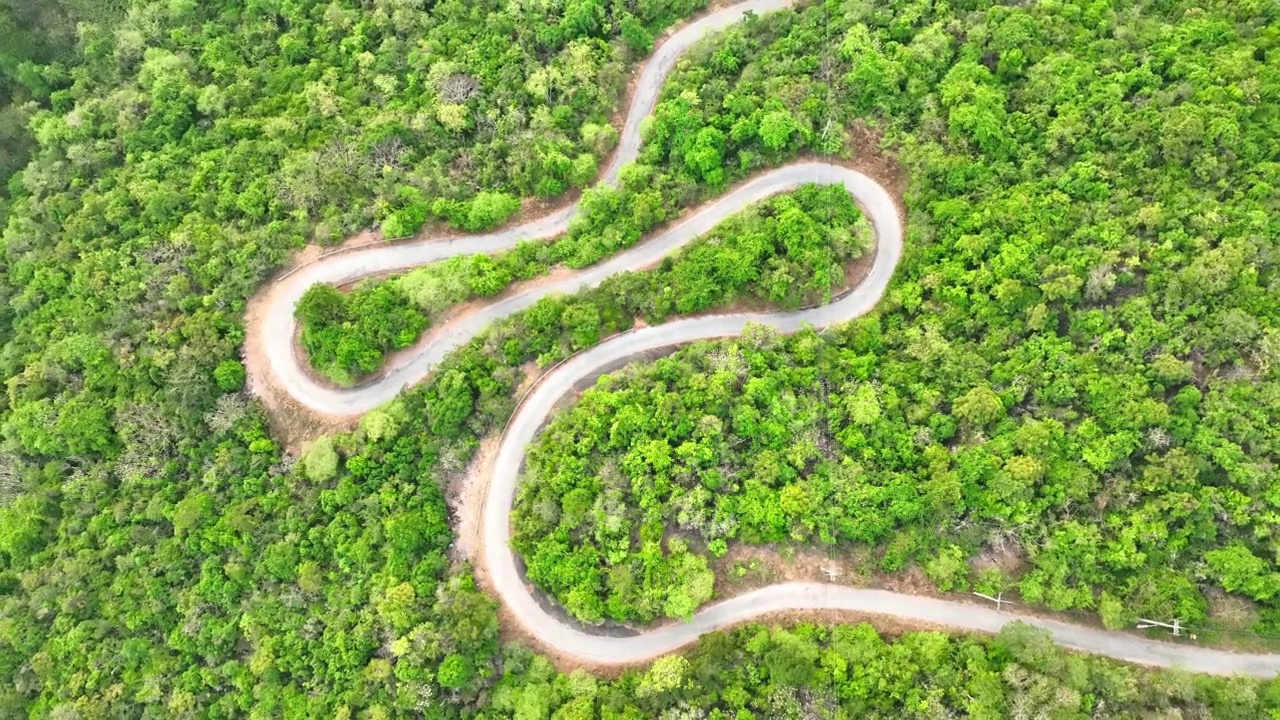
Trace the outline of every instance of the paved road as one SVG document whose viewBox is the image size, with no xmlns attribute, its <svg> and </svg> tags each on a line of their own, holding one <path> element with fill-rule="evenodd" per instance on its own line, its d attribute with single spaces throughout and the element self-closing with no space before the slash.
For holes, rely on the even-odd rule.
<svg viewBox="0 0 1280 720">
<path fill-rule="evenodd" d="M 660 250 L 651 243 L 570 280 L 509 298 L 448 327 L 445 335 L 418 349 L 422 351 L 388 365 L 378 381 L 352 389 L 337 389 L 314 381 L 303 367 L 304 360 L 295 355 L 293 346 L 296 324 L 292 314 L 299 299 L 315 283 L 347 284 L 371 276 L 402 271 L 454 256 L 496 252 L 514 247 L 519 241 L 551 238 L 564 233 L 577 207 L 569 207 L 523 225 L 483 235 L 426 238 L 409 243 L 381 244 L 331 256 L 301 267 L 270 285 L 257 300 L 266 308 L 261 320 L 249 329 L 262 349 L 262 358 L 252 353 L 246 359 L 251 377 L 271 377 L 272 383 L 304 406 L 332 416 L 358 416 L 394 398 L 402 389 L 423 379 L 439 361 L 493 321 L 529 306 L 548 293 L 571 292 L 596 283 L 620 269 L 642 267 L 650 259 L 659 258 L 692 236 L 669 233 L 663 237 L 673 243 Z M 635 88 L 618 148 L 602 175 L 602 182 L 614 184 L 622 167 L 636 158 L 640 147 L 640 122 L 652 112 L 664 81 L 680 56 L 702 37 L 740 22 L 746 13 L 762 14 L 791 6 L 794 0 L 750 0 L 709 14 L 683 28 L 664 41 L 645 64 Z M 727 197 L 685 224 L 707 229 L 748 201 L 764 196 L 744 187 L 735 196 L 737 205 Z M 802 176 L 794 170 L 764 183 L 784 183 Z"/>
<path fill-rule="evenodd" d="M 393 398 L 403 386 L 420 381 L 443 357 L 493 321 L 528 306 L 548 292 L 574 292 L 623 270 L 650 265 L 752 202 L 806 183 L 842 184 L 858 201 L 875 228 L 878 246 L 870 273 L 853 292 L 828 306 L 797 312 L 723 315 L 686 319 L 625 333 L 572 357 L 542 379 L 513 416 L 498 451 L 483 512 L 484 558 L 494 589 L 523 629 L 546 647 L 584 661 L 609 665 L 637 663 L 689 644 L 705 633 L 770 613 L 794 610 L 832 610 L 879 614 L 966 630 L 993 632 L 1016 618 L 1047 629 L 1058 643 L 1074 649 L 1150 665 L 1179 666 L 1198 672 L 1272 677 L 1280 672 L 1280 656 L 1239 654 L 1160 642 L 1052 621 L 1000 613 L 989 608 L 889 592 L 817 583 L 789 583 L 770 586 L 705 608 L 688 623 L 674 624 L 626 638 L 595 636 L 567 626 L 541 608 L 522 579 L 510 548 L 510 511 L 526 448 L 558 403 L 581 382 L 651 351 L 697 340 L 738 335 L 748 323 L 761 323 L 789 333 L 807 324 L 820 328 L 857 317 L 873 309 L 883 294 L 902 253 L 903 231 L 894 201 L 880 185 L 858 172 L 818 162 L 789 165 L 747 182 L 654 239 L 557 284 L 502 300 L 450 328 L 448 334 L 376 383 L 352 390 L 332 390 L 309 381 L 292 352 L 293 308 L 300 295 L 314 282 L 346 283 L 377 273 L 401 270 L 457 254 L 499 251 L 525 238 L 549 237 L 565 230 L 572 207 L 515 229 L 481 236 L 385 246 L 338 255 L 305 267 L 268 289 L 266 319 L 260 328 L 272 371 L 289 394 L 309 407 L 336 415 L 358 415 Z M 604 174 L 606 183 L 615 180 L 619 166 L 636 157 L 639 121 L 651 111 L 659 86 L 679 55 L 702 34 L 737 22 L 748 9 L 760 13 L 790 4 L 785 0 L 757 0 L 722 10 L 686 27 L 661 46 L 645 68 L 630 110 L 616 161 Z"/>
<path fill-rule="evenodd" d="M 690 621 L 625 638 L 594 636 L 566 626 L 540 606 L 521 578 L 509 545 L 509 515 L 524 458 L 524 452 L 560 400 L 585 381 L 644 353 L 696 340 L 737 335 L 751 321 L 791 333 L 807 323 L 819 328 L 860 316 L 877 305 L 900 258 L 903 232 L 894 203 L 885 190 L 864 175 L 842 168 L 811 164 L 791 166 L 762 179 L 776 192 L 788 183 L 821 174 L 825 183 L 842 183 L 858 200 L 877 232 L 877 253 L 869 275 L 855 291 L 836 302 L 813 310 L 790 313 L 711 316 L 676 321 L 623 334 L 574 356 L 543 378 L 527 397 L 508 426 L 496 457 L 482 519 L 485 559 L 492 585 L 517 622 L 535 639 L 562 654 L 599 664 L 630 664 L 664 654 L 694 641 L 702 634 L 772 612 L 795 610 L 833 610 L 872 613 L 960 629 L 993 632 L 1015 619 L 1046 628 L 1058 643 L 1070 648 L 1142 664 L 1183 667 L 1198 672 L 1272 677 L 1280 672 L 1280 655 L 1248 655 L 1155 641 L 1053 621 L 998 612 L 990 608 L 909 595 L 821 583 L 789 583 L 770 586 L 705 608 Z"/>
</svg>

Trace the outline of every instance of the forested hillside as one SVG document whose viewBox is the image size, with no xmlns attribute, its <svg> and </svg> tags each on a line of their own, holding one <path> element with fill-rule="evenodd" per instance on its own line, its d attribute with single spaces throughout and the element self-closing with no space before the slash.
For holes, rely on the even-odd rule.
<svg viewBox="0 0 1280 720">
<path fill-rule="evenodd" d="M 619 98 L 629 58 L 647 52 L 652 31 L 690 11 L 697 3 L 645 3 L 641 17 L 588 4 L 541 13 L 521 5 L 448 2 L 422 13 L 415 4 L 300 3 L 281 8 L 178 2 L 132 6 L 114 30 L 99 24 L 81 25 L 78 63 L 31 126 L 39 147 L 16 183 L 20 194 L 4 236 L 8 277 L 3 296 L 15 318 L 1 359 L 5 377 L 25 377 L 11 386 L 4 434 L 39 458 L 81 458 L 90 466 L 123 450 L 121 414 L 131 402 L 157 409 L 185 435 L 218 393 L 237 386 L 232 360 L 240 342 L 243 301 L 305 239 L 337 239 L 375 221 L 415 231 L 432 211 L 465 227 L 502 220 L 475 210 L 477 205 L 513 208 L 506 196 L 553 196 L 588 180 L 613 141 L 606 122 Z"/>
<path fill-rule="evenodd" d="M 652 619 L 690 586 L 683 574 L 657 571 L 667 555 L 695 566 L 733 542 L 798 541 L 876 549 L 876 563 L 888 572 L 918 561 L 941 589 L 1017 590 L 1030 603 L 1057 609 L 1097 610 L 1115 628 L 1152 615 L 1205 623 L 1214 600 L 1235 628 L 1280 634 L 1276 470 L 1280 459 L 1280 311 L 1278 153 L 1280 79 L 1274 6 L 1223 4 L 1217 11 L 1044 4 L 961 15 L 963 24 L 869 4 L 772 16 L 731 31 L 669 83 L 642 158 L 694 183 L 699 138 L 710 138 L 732 168 L 758 164 L 765 127 L 786 125 L 795 147 L 820 147 L 824 115 L 842 125 L 864 118 L 897 144 L 911 179 L 909 255 L 878 315 L 822 337 L 765 338 L 694 349 L 602 386 L 551 427 L 536 450 L 517 514 L 530 574 L 583 618 Z M 777 109 L 778 96 L 804 98 L 798 109 Z M 821 39 L 839 30 L 827 56 Z"/>
<path fill-rule="evenodd" d="M 799 145 L 817 144 L 821 116 L 867 118 L 898 144 L 912 181 L 910 254 L 880 314 L 837 333 L 697 348 L 599 388 L 550 428 L 536 452 L 518 513 L 530 574 L 584 618 L 649 619 L 662 614 L 663 597 L 689 587 L 682 575 L 652 571 L 664 552 L 683 557 L 689 532 L 702 552 L 723 553 L 727 542 L 803 541 L 876 547 L 884 571 L 920 561 L 941 589 L 968 589 L 978 574 L 965 560 L 984 559 L 986 590 L 1017 589 L 1026 600 L 1056 609 L 1100 610 L 1108 624 L 1123 627 L 1140 615 L 1205 622 L 1210 598 L 1239 598 L 1259 604 L 1242 619 L 1256 631 L 1280 633 L 1276 468 L 1280 461 L 1280 298 L 1277 135 L 1280 73 L 1267 59 L 1280 35 L 1259 7 L 1224 5 L 1220 13 L 1161 14 L 1046 4 L 965 17 L 964 33 L 921 14 L 917 23 L 869 4 L 839 15 L 838 72 L 816 49 L 836 18 L 819 10 L 763 18 L 706 49 L 707 61 L 672 78 L 654 124 L 679 123 L 679 132 L 654 131 L 644 155 L 694 179 L 689 138 L 715 137 L 731 166 L 757 163 L 756 127 L 785 112 Z M 815 104 L 809 114 L 768 108 L 789 91 Z M 814 98 L 849 97 L 849 103 L 822 107 Z"/>
<path fill-rule="evenodd" d="M 37 3 L 7 0 L 0 4 L 0 36 L 4 41 L 0 46 L 0 226 L 6 221 L 11 197 L 9 182 L 12 176 L 25 165 L 36 142 L 28 124 L 33 114 L 42 108 L 49 108 L 53 94 L 70 82 L 67 65 L 75 62 L 75 31 L 77 22 L 91 22 L 112 26 L 122 14 L 110 3 L 77 2 L 73 0 L 49 0 Z"/>
<path fill-rule="evenodd" d="M 629 8 L 585 3 L 542 9 L 511 3 L 339 3 L 108 3 L 118 14 L 78 13 L 5 6 L 4 89 L 14 99 L 35 98 L 32 162 L 10 183 L 15 199 L 3 236 L 3 452 L 0 461 L 0 716 L 213 716 L 340 716 L 343 708 L 390 710 L 471 703 L 492 676 L 497 629 L 491 601 L 474 591 L 464 571 L 446 577 L 447 513 L 431 471 L 443 455 L 449 472 L 470 452 L 457 435 L 477 399 L 476 432 L 508 412 L 518 374 L 510 370 L 476 388 L 446 375 L 445 411 L 398 436 L 393 415 L 373 414 L 343 464 L 323 443 L 304 464 L 311 483 L 269 436 L 260 410 L 239 391 L 245 376 L 237 357 L 245 298 L 304 239 L 329 240 L 375 222 L 425 222 L 431 213 L 464 227 L 480 216 L 465 209 L 515 196 L 552 196 L 589 179 L 614 140 L 607 122 L 620 96 L 628 64 L 647 53 L 654 34 L 701 3 L 657 1 Z M 565 303 L 546 304 L 544 334 L 522 333 L 542 354 L 570 341 L 558 319 Z M 486 379 L 499 363 L 461 353 L 456 364 Z M 26 59 L 49 87 L 21 87 Z"/>
<path fill-rule="evenodd" d="M 556 674 L 545 659 L 499 643 L 497 605 L 447 553 L 453 534 L 442 491 L 463 472 L 480 439 L 502 428 L 531 362 L 546 366 L 646 317 L 701 311 L 742 294 L 725 282 L 669 299 L 654 278 L 684 279 L 681 262 L 570 298 L 551 298 L 475 337 L 418 387 L 297 459 L 283 454 L 245 384 L 239 357 L 245 299 L 305 241 L 330 242 L 372 225 L 395 237 L 436 222 L 471 231 L 502 222 L 522 204 L 588 185 L 617 138 L 609 124 L 630 68 L 662 28 L 701 9 L 697 0 L 211 2 L 134 0 L 0 7 L 0 140 L 0 173 L 31 160 L 12 180 L 0 271 L 0 438 L 0 717 L 596 717 L 781 717 L 820 713 L 891 716 L 1052 708 L 1061 716 L 1264 715 L 1280 703 L 1275 684 L 1150 673 L 1064 654 L 1018 632 L 988 641 L 916 633 L 884 645 L 866 628 L 743 629 L 614 680 Z M 1201 618 L 1229 604 L 1241 629 L 1280 631 L 1276 472 L 1280 459 L 1280 279 L 1277 273 L 1280 10 L 1266 1 L 1026 2 L 832 1 L 750 20 L 692 53 L 646 126 L 646 147 L 617 187 L 584 192 L 584 217 L 542 262 L 582 267 L 638 241 L 644 231 L 750 173 L 802 155 L 856 152 L 878 134 L 908 173 L 909 252 L 878 314 L 833 333 L 700 346 L 599 389 L 586 399 L 603 430 L 572 409 L 552 431 L 581 446 L 539 446 L 519 518 L 523 537 L 580 562 L 589 581 L 538 578 L 583 617 L 686 616 L 700 598 L 648 598 L 613 569 L 677 555 L 686 567 L 734 542 L 798 541 L 871 556 L 887 571 L 919 562 L 943 587 L 993 581 L 1045 606 L 1097 610 L 1118 624 L 1138 613 Z M 539 497 L 555 459 L 583 467 L 557 504 Z M 1009 562 L 997 579 L 968 571 L 973 555 Z M 623 540 L 587 532 L 619 521 L 637 531 Z"/>
</svg>

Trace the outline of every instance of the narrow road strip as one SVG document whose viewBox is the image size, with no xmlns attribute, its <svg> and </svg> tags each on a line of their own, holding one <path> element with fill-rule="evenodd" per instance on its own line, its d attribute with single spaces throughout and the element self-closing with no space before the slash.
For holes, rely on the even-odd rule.
<svg viewBox="0 0 1280 720">
<path fill-rule="evenodd" d="M 378 380 L 352 389 L 335 388 L 315 380 L 303 365 L 306 361 L 295 353 L 296 322 L 293 315 L 297 302 L 314 283 L 345 285 L 365 278 L 403 271 L 459 255 L 490 254 L 515 247 L 520 241 L 552 238 L 565 233 L 577 206 L 571 206 L 520 226 L 482 235 L 425 238 L 410 242 L 378 245 L 337 253 L 297 268 L 266 287 L 255 301 L 265 307 L 260 319 L 247 328 L 263 353 L 249 353 L 245 359 L 250 377 L 263 377 L 306 408 L 331 416 L 358 416 L 393 399 L 403 388 L 421 382 L 442 359 L 490 323 L 526 307 L 546 294 L 571 292 L 594 283 L 582 278 L 604 279 L 599 270 L 644 267 L 645 258 L 654 255 L 639 248 L 567 280 L 496 303 L 448 330 L 446 335 L 420 348 L 420 352 L 400 365 L 390 366 Z M 640 122 L 652 112 L 664 82 L 680 57 L 701 38 L 741 22 L 747 12 L 759 15 L 790 7 L 794 0 L 750 0 L 712 12 L 675 32 L 659 46 L 645 64 L 633 94 L 617 151 L 602 175 L 602 184 L 615 184 L 621 168 L 636 159 L 641 143 Z M 708 228 L 743 206 L 719 202 L 714 205 L 716 216 L 709 209 L 685 223 L 710 221 Z M 751 202 L 749 193 L 736 196 L 745 204 Z"/>
</svg>

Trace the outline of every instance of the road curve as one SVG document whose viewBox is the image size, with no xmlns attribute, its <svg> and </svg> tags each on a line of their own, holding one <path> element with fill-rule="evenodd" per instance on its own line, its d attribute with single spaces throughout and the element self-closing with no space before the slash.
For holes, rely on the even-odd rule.
<svg viewBox="0 0 1280 720">
<path fill-rule="evenodd" d="M 482 235 L 423 238 L 412 242 L 376 245 L 334 254 L 297 268 L 270 284 L 254 302 L 265 309 L 260 319 L 247 329 L 263 352 L 245 354 L 250 378 L 270 378 L 274 385 L 306 408 L 333 416 L 358 416 L 394 398 L 403 388 L 420 381 L 448 354 L 493 321 L 522 309 L 548 293 L 574 291 L 606 277 L 600 271 L 643 267 L 645 258 L 655 255 L 642 247 L 566 281 L 499 302 L 447 328 L 447 334 L 421 347 L 419 352 L 387 365 L 378 380 L 353 388 L 337 388 L 315 381 L 294 349 L 296 323 L 293 313 L 298 301 L 314 283 L 342 285 L 373 276 L 402 271 L 458 255 L 490 254 L 514 247 L 520 241 L 552 238 L 565 232 L 577 206 L 571 206 L 520 226 Z M 664 81 L 680 57 L 701 38 L 740 22 L 747 13 L 762 14 L 790 7 L 795 0 L 749 0 L 708 14 L 675 32 L 660 45 L 644 65 L 631 100 L 618 148 L 602 174 L 602 183 L 615 184 L 621 168 L 636 159 L 641 142 L 639 125 L 653 110 Z M 711 227 L 719 220 L 707 210 L 684 224 Z M 720 201 L 713 208 L 731 214 L 742 206 Z M 749 195 L 738 195 L 738 202 L 750 202 Z M 662 237 L 673 240 L 681 236 L 668 233 Z M 792 170 L 785 177 L 799 177 Z"/>
<path fill-rule="evenodd" d="M 524 631 L 544 646 L 566 656 L 601 665 L 635 664 L 685 646 L 705 633 L 771 613 L 798 610 L 823 610 L 879 614 L 965 630 L 993 632 L 1016 619 L 1047 629 L 1059 645 L 1141 664 L 1182 667 L 1195 672 L 1272 677 L 1280 673 L 1280 655 L 1249 655 L 1161 642 L 937 599 L 818 583 L 775 584 L 704 608 L 689 621 L 622 638 L 593 635 L 568 626 L 542 609 L 521 577 L 510 547 L 510 511 L 526 448 L 562 398 L 583 381 L 651 351 L 701 339 L 735 336 L 750 322 L 792 333 L 807 324 L 820 328 L 862 316 L 878 303 L 902 254 L 903 231 L 894 199 L 872 179 L 849 169 L 822 163 L 798 163 L 772 171 L 740 186 L 652 240 L 554 285 L 504 299 L 449 327 L 447 334 L 375 382 L 358 388 L 338 390 L 312 382 L 293 352 L 294 306 L 306 289 L 318 282 L 342 284 L 462 254 L 490 253 L 513 247 L 519 240 L 551 237 L 565 231 L 574 209 L 570 207 L 519 227 L 485 235 L 378 246 L 335 255 L 301 267 L 264 290 L 265 317 L 250 333 L 258 333 L 269 367 L 249 369 L 270 373 L 285 392 L 307 407 L 334 415 L 359 415 L 395 397 L 401 389 L 422 379 L 448 352 L 467 341 L 494 320 L 518 311 L 550 292 L 570 292 L 595 285 L 616 272 L 650 265 L 751 203 L 809 182 L 843 185 L 855 197 L 875 228 L 878 248 L 869 274 L 853 292 L 823 307 L 798 312 L 723 315 L 686 319 L 625 333 L 572 357 L 543 378 L 516 411 L 503 437 L 495 462 L 483 511 L 484 560 L 493 588 Z M 791 0 L 750 0 L 706 16 L 674 34 L 652 56 L 642 72 L 615 158 L 603 174 L 603 182 L 614 182 L 621 166 L 634 159 L 639 150 L 639 122 L 652 111 L 658 91 L 677 58 L 700 37 L 738 22 L 747 11 L 759 14 L 791 5 Z"/>
<path fill-rule="evenodd" d="M 635 664 L 672 651 L 695 641 L 700 635 L 770 613 L 799 610 L 819 610 L 870 613 L 972 631 L 993 632 L 1016 619 L 1048 630 L 1056 642 L 1069 648 L 1145 665 L 1182 667 L 1195 672 L 1273 677 L 1280 673 L 1280 655 L 1250 655 L 1156 641 L 962 603 L 876 590 L 821 583 L 788 583 L 773 585 L 709 606 L 695 615 L 691 622 L 668 625 L 639 635 L 619 638 L 593 635 L 565 625 L 539 605 L 522 578 L 510 547 L 510 513 L 526 449 L 562 399 L 583 382 L 647 352 L 693 341 L 737 335 L 751 322 L 793 333 L 806 324 L 821 328 L 855 318 L 873 309 L 883 294 L 902 253 L 903 230 L 894 203 L 886 191 L 868 177 L 842 167 L 809 165 L 787 167 L 808 174 L 823 173 L 822 183 L 842 183 L 857 200 L 876 230 L 877 250 L 871 270 L 857 289 L 832 304 L 800 312 L 721 315 L 680 320 L 622 334 L 580 353 L 543 377 L 517 410 L 504 433 L 493 467 L 483 514 L 484 558 L 493 588 L 518 623 L 534 639 L 557 652 L 590 663 L 606 665 Z"/>
</svg>

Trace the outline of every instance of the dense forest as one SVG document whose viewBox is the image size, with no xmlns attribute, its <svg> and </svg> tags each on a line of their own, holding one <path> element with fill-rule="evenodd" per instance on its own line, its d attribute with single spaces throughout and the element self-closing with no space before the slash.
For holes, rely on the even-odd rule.
<svg viewBox="0 0 1280 720">
<path fill-rule="evenodd" d="M 1280 635 L 1280 572 L 1277 568 L 1275 469 L 1280 462 L 1280 298 L 1277 132 L 1280 71 L 1266 60 L 1280 36 L 1261 6 L 1233 5 L 1174 24 L 1136 11 L 1094 12 L 1046 3 L 1028 9 L 993 8 L 957 38 L 938 24 L 904 25 L 904 15 L 866 5 L 841 13 L 835 59 L 814 54 L 838 18 L 819 9 L 768 17 L 732 30 L 668 83 L 642 158 L 692 180 L 690 137 L 718 136 L 729 166 L 752 167 L 776 96 L 792 93 L 814 106 L 807 115 L 788 110 L 796 143 L 819 151 L 821 117 L 866 118 L 897 143 L 912 181 L 910 253 L 878 315 L 822 337 L 768 338 L 696 348 L 623 379 L 611 378 L 551 427 L 534 453 L 517 515 L 530 575 L 584 619 L 644 620 L 687 613 L 689 587 L 707 600 L 706 554 L 722 554 L 730 541 L 872 545 L 883 571 L 919 562 L 941 589 L 1017 590 L 1026 601 L 1056 609 L 1098 610 L 1108 626 L 1124 627 L 1140 614 L 1203 623 L 1215 598 L 1240 627 Z"/>
<path fill-rule="evenodd" d="M 297 459 L 281 453 L 260 407 L 245 394 L 238 356 L 245 299 L 306 240 L 331 241 L 375 223 L 394 238 L 433 221 L 471 230 L 503 222 L 525 198 L 550 198 L 588 183 L 616 140 L 609 124 L 630 67 L 662 28 L 702 6 L 686 0 L 214 3 L 84 2 L 58 6 L 10 2 L 1 7 L 0 126 L 9 199 L 0 260 L 0 373 L 0 716 L 63 717 L 595 717 L 802 717 L 807 715 L 1014 714 L 1259 717 L 1278 705 L 1276 685 L 1145 672 L 1062 653 L 1031 633 L 981 640 L 915 633 L 884 643 L 865 627 L 743 628 L 614 680 L 554 673 L 547 660 L 499 642 L 496 603 L 446 554 L 453 536 L 441 489 L 464 468 L 478 441 L 508 419 L 528 362 L 548 364 L 648 315 L 665 300 L 642 274 L 573 298 L 552 298 L 491 328 L 448 359 L 428 381 Z M 751 172 L 806 153 L 856 153 L 863 124 L 899 153 L 910 180 L 908 255 L 878 315 L 834 333 L 701 346 L 591 394 L 644 407 L 646 386 L 687 406 L 669 437 L 640 423 L 619 436 L 671 447 L 670 490 L 702 487 L 700 420 L 720 415 L 693 375 L 737 350 L 757 388 L 723 427 L 722 441 L 777 445 L 767 412 L 785 403 L 799 432 L 764 468 L 713 444 L 742 489 L 687 503 L 692 514 L 732 508 L 735 535 L 680 527 L 680 509 L 642 483 L 636 490 L 658 509 L 637 528 L 695 558 L 719 540 L 871 546 L 888 569 L 919 561 L 940 584 L 981 582 L 964 561 L 1003 548 L 1025 565 L 1003 581 L 1046 606 L 1096 609 L 1119 622 L 1133 612 L 1208 613 L 1225 598 L 1240 607 L 1240 625 L 1266 631 L 1280 623 L 1274 480 L 1280 419 L 1280 285 L 1276 270 L 1280 11 L 1267 2 L 942 2 L 826 3 L 754 19 L 704 44 L 672 79 L 620 188 L 584 192 L 585 217 L 540 261 L 582 267 L 637 241 L 644 231 Z M 564 503 L 552 508 L 564 552 L 590 556 L 596 539 L 565 529 Z M 686 613 L 694 599 L 638 603 L 635 618 Z M 612 613 L 600 585 L 580 594 L 579 614 Z M 604 470 L 622 449 L 608 446 L 584 460 Z M 815 504 L 838 490 L 855 494 L 846 507 Z M 570 511 L 605 502 L 578 492 Z M 658 479 L 638 462 L 617 471 Z M 711 305 L 736 295 L 717 287 Z"/>
<path fill-rule="evenodd" d="M 36 3 L 17 0 L 6 0 L 0 4 L 0 35 L 5 41 L 0 47 L 0 227 L 6 220 L 12 195 L 9 183 L 14 174 L 25 166 L 36 141 L 28 126 L 33 113 L 50 106 L 53 92 L 67 81 L 67 66 L 75 60 L 75 29 L 77 22 L 90 21 L 111 24 L 119 17 L 118 9 L 109 3 L 78 2 L 74 0 L 48 0 Z"/>
<path fill-rule="evenodd" d="M 615 297 L 623 305 L 622 314 L 658 324 L 674 313 L 691 314 L 737 300 L 763 301 L 787 309 L 829 300 L 831 292 L 842 287 L 846 265 L 873 247 L 872 229 L 846 191 L 842 187 L 810 185 L 750 207 L 669 257 L 656 270 L 622 274 L 606 280 L 598 295 Z M 410 346 L 429 324 L 442 318 L 450 308 L 466 300 L 493 296 L 516 280 L 529 279 L 548 270 L 553 246 L 524 242 L 511 251 L 495 255 L 458 256 L 393 278 L 365 281 L 346 294 L 329 285 L 315 284 L 300 300 L 294 312 L 302 328 L 301 342 L 313 367 L 339 385 L 346 385 L 379 368 L 387 351 Z"/>
<path fill-rule="evenodd" d="M 68 516 L 60 524 L 62 542 L 43 552 L 50 506 L 33 495 L 22 495 L 3 513 L 5 561 L 41 588 L 5 609 L 16 614 L 5 639 L 17 650 L 7 671 L 18 680 L 14 706 L 25 692 L 44 690 L 40 712 L 67 704 L 91 715 L 119 706 L 109 698 L 110 676 L 100 677 L 101 687 L 82 677 L 89 667 L 108 666 L 127 673 L 124 682 L 153 688 L 136 701 L 163 717 L 208 709 L 211 716 L 234 716 L 251 707 L 262 715 L 341 716 L 342 708 L 378 708 L 396 714 L 432 707 L 471 707 L 485 697 L 502 669 L 495 602 L 479 592 L 465 567 L 449 569 L 445 554 L 453 537 L 441 490 L 463 470 L 478 441 L 505 423 L 529 363 L 548 364 L 633 325 L 636 319 L 708 310 L 735 297 L 733 282 L 709 291 L 694 282 L 712 261 L 738 252 L 743 290 L 767 287 L 757 281 L 797 267 L 825 267 L 832 273 L 867 240 L 865 222 L 843 188 L 808 186 L 742 213 L 655 270 L 614 276 L 597 288 L 568 297 L 552 296 L 495 325 L 450 357 L 429 380 L 390 405 L 364 415 L 357 431 L 319 440 L 298 460 L 280 455 L 259 408 L 240 392 L 222 396 L 203 419 L 211 434 L 197 445 L 183 446 L 172 436 L 168 456 L 146 457 L 130 449 L 115 462 L 138 497 L 136 511 L 118 500 L 99 517 Z M 64 630 L 42 643 L 35 613 L 47 602 L 57 602 Z M 762 227 L 788 214 L 800 227 L 789 248 L 779 249 Z M 195 480 L 182 494 L 147 476 L 169 466 Z M 793 284 L 777 299 L 791 305 L 822 296 L 828 289 Z M 135 409 L 133 433 L 165 431 L 159 417 Z M 117 636 L 114 627 L 151 634 L 155 642 Z M 119 567 L 114 576 L 95 571 L 94 559 Z M 54 550 L 69 553 L 63 564 L 43 566 Z M 121 666 L 114 659 L 127 650 L 134 664 Z M 85 653 L 87 637 L 98 650 Z"/>
<path fill-rule="evenodd" d="M 1236 590 L 1224 574 L 1248 538 L 1266 534 L 1267 520 L 1254 516 L 1216 517 L 1193 506 L 1176 515 L 1141 512 L 1148 535 L 1127 534 L 1114 506 L 1116 489 L 1086 482 L 1091 439 L 1057 419 L 1007 413 L 1003 398 L 988 387 L 941 386 L 953 399 L 949 413 L 905 390 L 929 373 L 925 359 L 912 357 L 910 339 L 895 341 L 874 318 L 835 333 L 805 333 L 783 338 L 761 327 L 732 342 L 703 343 L 648 365 L 609 376 L 553 421 L 530 452 L 529 471 L 517 503 L 515 547 L 525 556 L 530 578 L 559 597 L 570 612 L 585 620 L 648 621 L 664 615 L 683 618 L 713 595 L 707 560 L 727 551 L 729 543 L 816 543 L 889 573 L 918 562 L 941 591 L 1016 592 L 1028 601 L 1056 609 L 1098 610 L 1108 627 L 1124 628 L 1140 617 L 1177 617 L 1192 627 L 1204 628 L 1209 610 L 1206 594 L 1223 601 L 1221 589 Z M 1188 450 L 1172 449 L 1145 460 L 1132 484 L 1162 503 L 1197 465 Z M 1277 631 L 1269 597 L 1244 592 L 1263 609 L 1232 618 L 1228 630 Z M 1197 405 L 1184 404 L 1165 411 L 1171 427 L 1196 421 Z M 1221 505 L 1229 495 L 1224 488 L 1208 485 L 1194 492 L 1199 505 Z M 1251 582 L 1274 582 L 1265 569 L 1249 571 Z M 1197 423 L 1219 432 L 1220 420 L 1204 418 Z M 988 436 L 980 445 L 963 442 L 980 432 Z M 849 554 L 858 547 L 877 551 L 872 556 Z"/>
<path fill-rule="evenodd" d="M 219 393 L 236 389 L 231 364 L 241 340 L 243 304 L 249 293 L 307 239 L 336 238 L 424 203 L 449 215 L 457 205 L 514 195 L 553 195 L 565 189 L 570 158 L 606 153 L 612 141 L 606 122 L 619 99 L 627 63 L 646 52 L 656 29 L 693 10 L 697 2 L 645 2 L 633 12 L 587 3 L 545 12 L 521 4 L 454 2 L 420 13 L 416 3 L 293 3 L 278 11 L 256 3 L 242 9 L 210 3 L 135 4 L 114 24 L 81 22 L 76 33 L 78 58 L 30 124 L 36 144 L 31 163 L 9 183 L 18 196 L 4 234 L 7 323 L 0 363 L 12 383 L 2 432 L 35 458 L 78 458 L 88 468 L 123 452 L 124 412 L 131 403 L 157 410 L 183 436 L 195 430 Z"/>
</svg>

